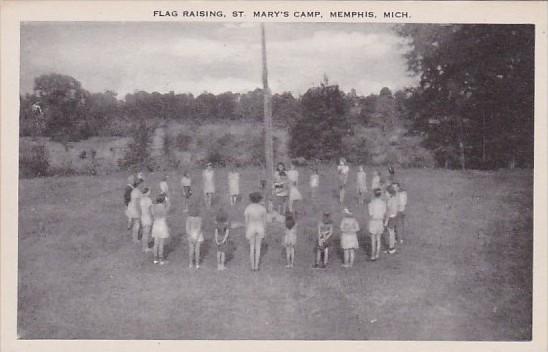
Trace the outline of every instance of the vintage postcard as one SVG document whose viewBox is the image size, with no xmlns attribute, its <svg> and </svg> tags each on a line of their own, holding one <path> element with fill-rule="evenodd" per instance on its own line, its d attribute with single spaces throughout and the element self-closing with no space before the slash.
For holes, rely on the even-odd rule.
<svg viewBox="0 0 548 352">
<path fill-rule="evenodd" d="M 1 264 L 2 350 L 193 350 L 216 349 L 252 350 L 407 350 L 546 351 L 546 302 L 547 2 L 526 2 L 287 2 L 3 1 L 1 55 Z"/>
</svg>

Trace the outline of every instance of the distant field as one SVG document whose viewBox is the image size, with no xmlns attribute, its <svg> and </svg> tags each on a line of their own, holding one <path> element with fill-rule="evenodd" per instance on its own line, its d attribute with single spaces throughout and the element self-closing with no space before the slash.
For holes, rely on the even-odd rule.
<svg viewBox="0 0 548 352">
<path fill-rule="evenodd" d="M 313 270 L 313 239 L 316 223 L 322 211 L 331 210 L 338 225 L 340 212 L 335 193 L 335 171 L 323 169 L 320 181 L 322 192 L 316 205 L 306 201 L 300 206 L 299 233 L 294 270 L 286 269 L 281 243 L 281 227 L 273 225 L 269 230 L 260 273 L 248 270 L 248 250 L 242 228 L 233 232 L 235 246 L 225 272 L 217 272 L 215 250 L 212 240 L 213 216 L 206 214 L 206 241 L 203 247 L 203 266 L 199 271 L 187 269 L 187 252 L 178 173 L 169 173 L 174 206 L 168 218 L 172 236 L 168 249 L 170 263 L 164 266 L 153 265 L 151 255 L 145 255 L 131 241 L 123 212 L 122 195 L 127 175 L 122 173 L 101 177 L 84 176 L 20 180 L 19 189 L 19 244 L 18 333 L 22 339 L 342 339 L 369 340 L 527 340 L 531 338 L 533 217 L 533 170 L 502 171 L 489 173 L 420 169 L 399 170 L 398 179 L 409 192 L 407 240 L 395 256 L 382 255 L 378 262 L 367 262 L 365 232 L 360 233 L 360 245 L 354 269 L 342 269 L 340 254 L 332 255 L 328 270 Z M 243 202 L 230 211 L 233 221 L 242 221 L 248 193 L 258 187 L 257 169 L 243 169 L 242 177 Z M 227 187 L 226 169 L 219 169 L 216 176 L 219 195 L 216 203 L 225 202 Z M 355 211 L 362 227 L 366 229 L 367 219 L 364 210 L 356 207 L 349 196 L 349 204 Z M 148 175 L 147 181 L 157 195 L 161 173 Z M 308 191 L 308 170 L 301 169 L 301 190 L 306 198 Z M 193 175 L 194 195 L 200 195 L 199 169 Z M 354 190 L 355 173 L 351 173 L 350 190 Z"/>
</svg>

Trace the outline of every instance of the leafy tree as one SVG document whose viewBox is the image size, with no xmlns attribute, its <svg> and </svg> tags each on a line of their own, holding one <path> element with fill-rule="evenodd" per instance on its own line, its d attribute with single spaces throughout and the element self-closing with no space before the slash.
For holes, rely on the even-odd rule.
<svg viewBox="0 0 548 352">
<path fill-rule="evenodd" d="M 415 122 L 415 127 L 425 133 L 427 145 L 435 151 L 439 162 L 446 165 L 451 164 L 458 160 L 459 167 L 495 167 L 505 165 L 532 165 L 533 153 L 534 39 L 534 27 L 530 25 L 402 25 L 397 29 L 401 35 L 409 39 L 412 48 L 406 55 L 409 69 L 420 77 L 420 86 L 413 90 L 408 104 L 410 116 Z"/>
<path fill-rule="evenodd" d="M 349 133 L 350 129 L 350 125 L 347 119 L 346 110 L 346 106 L 343 94 L 336 85 L 327 85 L 325 81 L 320 86 L 309 89 L 301 98 L 302 116 L 290 130 L 291 139 L 290 144 L 290 149 L 293 156 L 303 157 L 307 159 L 315 158 L 328 160 L 329 159 L 334 159 L 340 156 L 343 148 L 342 141 L 343 136 Z"/>
<path fill-rule="evenodd" d="M 89 93 L 82 88 L 80 82 L 70 76 L 57 74 L 49 74 L 40 76 L 35 79 L 34 89 L 35 95 L 39 97 L 41 108 L 45 116 L 46 125 L 45 134 L 56 139 L 65 141 L 86 138 L 89 136 L 89 128 L 85 113 L 87 101 L 89 97 Z"/>
</svg>

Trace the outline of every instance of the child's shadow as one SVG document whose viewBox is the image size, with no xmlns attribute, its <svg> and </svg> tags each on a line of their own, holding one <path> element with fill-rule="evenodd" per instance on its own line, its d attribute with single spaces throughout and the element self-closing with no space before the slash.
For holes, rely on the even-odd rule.
<svg viewBox="0 0 548 352">
<path fill-rule="evenodd" d="M 185 235 L 183 234 L 178 234 L 180 235 L 170 237 L 169 241 L 164 248 L 164 256 L 167 258 L 170 254 L 172 252 L 178 247 L 181 241 L 181 238 Z"/>
</svg>

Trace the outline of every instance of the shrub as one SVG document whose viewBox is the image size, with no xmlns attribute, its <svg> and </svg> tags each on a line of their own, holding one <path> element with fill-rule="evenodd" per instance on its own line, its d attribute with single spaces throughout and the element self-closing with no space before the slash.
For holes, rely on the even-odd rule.
<svg viewBox="0 0 548 352">
<path fill-rule="evenodd" d="M 30 150 L 25 150 L 20 152 L 20 156 L 19 167 L 20 177 L 36 177 L 47 176 L 49 171 L 49 164 L 47 151 L 45 145 L 39 145 L 35 146 L 31 146 Z"/>
</svg>

